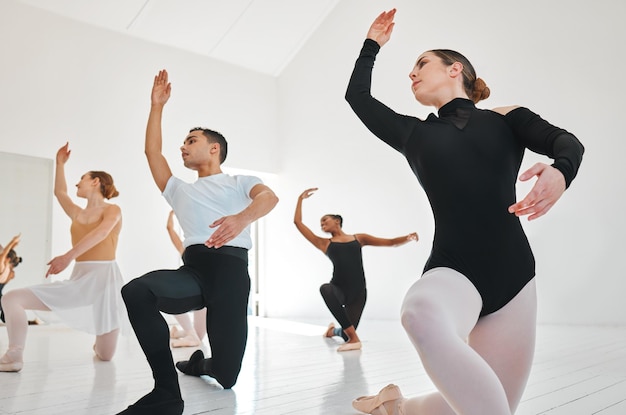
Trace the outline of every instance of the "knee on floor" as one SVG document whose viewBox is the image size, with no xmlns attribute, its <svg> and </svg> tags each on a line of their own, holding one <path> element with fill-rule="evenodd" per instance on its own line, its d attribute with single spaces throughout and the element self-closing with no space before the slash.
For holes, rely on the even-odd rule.
<svg viewBox="0 0 626 415">
<path fill-rule="evenodd" d="M 99 360 L 107 362 L 112 360 L 114 356 L 114 351 L 109 351 L 95 350 L 96 355 Z"/>
</svg>

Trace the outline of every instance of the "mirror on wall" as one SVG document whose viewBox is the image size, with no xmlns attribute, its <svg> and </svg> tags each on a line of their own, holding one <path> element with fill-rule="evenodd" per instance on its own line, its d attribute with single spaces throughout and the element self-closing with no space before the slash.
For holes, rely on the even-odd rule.
<svg viewBox="0 0 626 415">
<path fill-rule="evenodd" d="M 53 184 L 53 160 L 23 155 L 0 152 L 0 176 L 2 192 L 0 194 L 0 244 L 4 245 L 9 242 L 14 235 L 21 233 L 21 240 L 16 249 L 17 254 L 23 258 L 23 262 L 15 269 L 15 278 L 7 284 L 3 291 L 5 293 L 13 289 L 41 283 L 45 281 L 46 264 L 51 258 L 51 231 Z"/>
</svg>

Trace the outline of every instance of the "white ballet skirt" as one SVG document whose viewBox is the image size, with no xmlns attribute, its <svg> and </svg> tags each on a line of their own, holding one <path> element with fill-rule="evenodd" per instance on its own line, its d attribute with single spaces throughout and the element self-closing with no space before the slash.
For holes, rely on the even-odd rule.
<svg viewBox="0 0 626 415">
<path fill-rule="evenodd" d="M 121 296 L 121 289 L 124 284 L 122 276 L 116 261 L 81 261 L 75 263 L 70 279 L 27 287 L 65 323 L 70 327 L 96 335 L 104 334 L 119 328 L 122 333 L 127 333 L 130 327 L 124 302 Z"/>
</svg>

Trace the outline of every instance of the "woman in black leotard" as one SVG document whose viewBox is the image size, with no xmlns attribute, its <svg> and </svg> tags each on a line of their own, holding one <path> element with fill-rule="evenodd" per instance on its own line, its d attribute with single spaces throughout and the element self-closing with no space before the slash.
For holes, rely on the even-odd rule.
<svg viewBox="0 0 626 415">
<path fill-rule="evenodd" d="M 421 54 L 410 74 L 412 92 L 419 103 L 437 108 L 438 116 L 430 114 L 425 121 L 396 113 L 371 96 L 371 71 L 378 51 L 389 39 L 394 26 L 395 9 L 379 15 L 371 26 L 349 83 L 346 99 L 369 130 L 404 156 L 429 198 L 435 221 L 435 234 L 431 253 L 422 276 L 408 291 L 402 307 L 402 323 L 418 352 L 425 369 L 439 391 L 405 401 L 396 385 L 388 385 L 377 395 L 358 398 L 352 403 L 355 408 L 367 413 L 511 415 L 516 410 L 529 375 L 534 349 L 536 325 L 536 302 L 534 258 L 518 217 L 526 215 L 532 220 L 544 215 L 560 197 L 576 175 L 585 149 L 573 135 L 548 123 L 524 107 L 509 107 L 490 110 L 476 109 L 475 103 L 489 96 L 489 90 L 465 57 L 451 50 L 432 50 Z M 525 198 L 516 203 L 516 179 L 525 148 L 552 158 L 554 164 L 537 163 L 519 177 L 523 182 L 536 176 L 536 183 Z"/>
<path fill-rule="evenodd" d="M 318 188 L 311 188 L 306 190 L 299 196 L 294 215 L 294 223 L 303 236 L 315 246 L 327 255 L 333 264 L 333 276 L 330 282 L 323 284 L 320 288 L 320 292 L 328 308 L 339 323 L 341 327 L 337 329 L 331 322 L 324 337 L 341 336 L 347 342 L 338 348 L 338 352 L 361 349 L 361 343 L 356 331 L 365 305 L 367 293 L 362 258 L 361 247 L 366 245 L 379 246 L 400 246 L 412 240 L 418 241 L 417 233 L 413 233 L 395 238 L 380 238 L 365 234 L 347 235 L 342 229 L 342 216 L 328 214 L 323 216 L 320 221 L 322 231 L 331 234 L 331 238 L 323 238 L 316 235 L 302 222 L 302 201 L 313 194 Z"/>
</svg>

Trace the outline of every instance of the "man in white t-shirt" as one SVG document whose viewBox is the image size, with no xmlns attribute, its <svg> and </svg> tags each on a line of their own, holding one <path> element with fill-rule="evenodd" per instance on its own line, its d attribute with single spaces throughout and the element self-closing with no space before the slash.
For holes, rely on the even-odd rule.
<svg viewBox="0 0 626 415">
<path fill-rule="evenodd" d="M 198 172 L 198 181 L 189 184 L 173 176 L 169 166 L 161 151 L 162 145 L 161 121 L 163 108 L 170 96 L 171 88 L 167 73 L 164 69 L 155 77 L 151 98 L 151 108 L 146 131 L 145 152 L 155 183 L 176 214 L 184 234 L 183 266 L 176 270 L 163 270 L 153 271 L 129 282 L 122 290 L 131 323 L 152 370 L 155 383 L 154 389 L 134 404 L 118 414 L 131 415 L 157 414 L 162 415 L 181 415 L 184 406 L 169 344 L 169 332 L 167 324 L 160 312 L 178 314 L 207 307 L 207 328 L 212 358 L 205 359 L 202 350 L 195 351 L 188 361 L 178 362 L 175 366 L 184 373 L 193 376 L 207 375 L 213 377 L 227 390 L 234 385 L 239 374 L 247 339 L 247 304 L 250 287 L 247 265 L 247 253 L 251 245 L 249 225 L 272 210 L 279 200 L 273 191 L 254 176 L 230 176 L 220 171 L 227 154 L 227 142 L 217 131 L 201 128 L 193 128 L 185 139 L 181 149 L 184 166 Z"/>
</svg>

